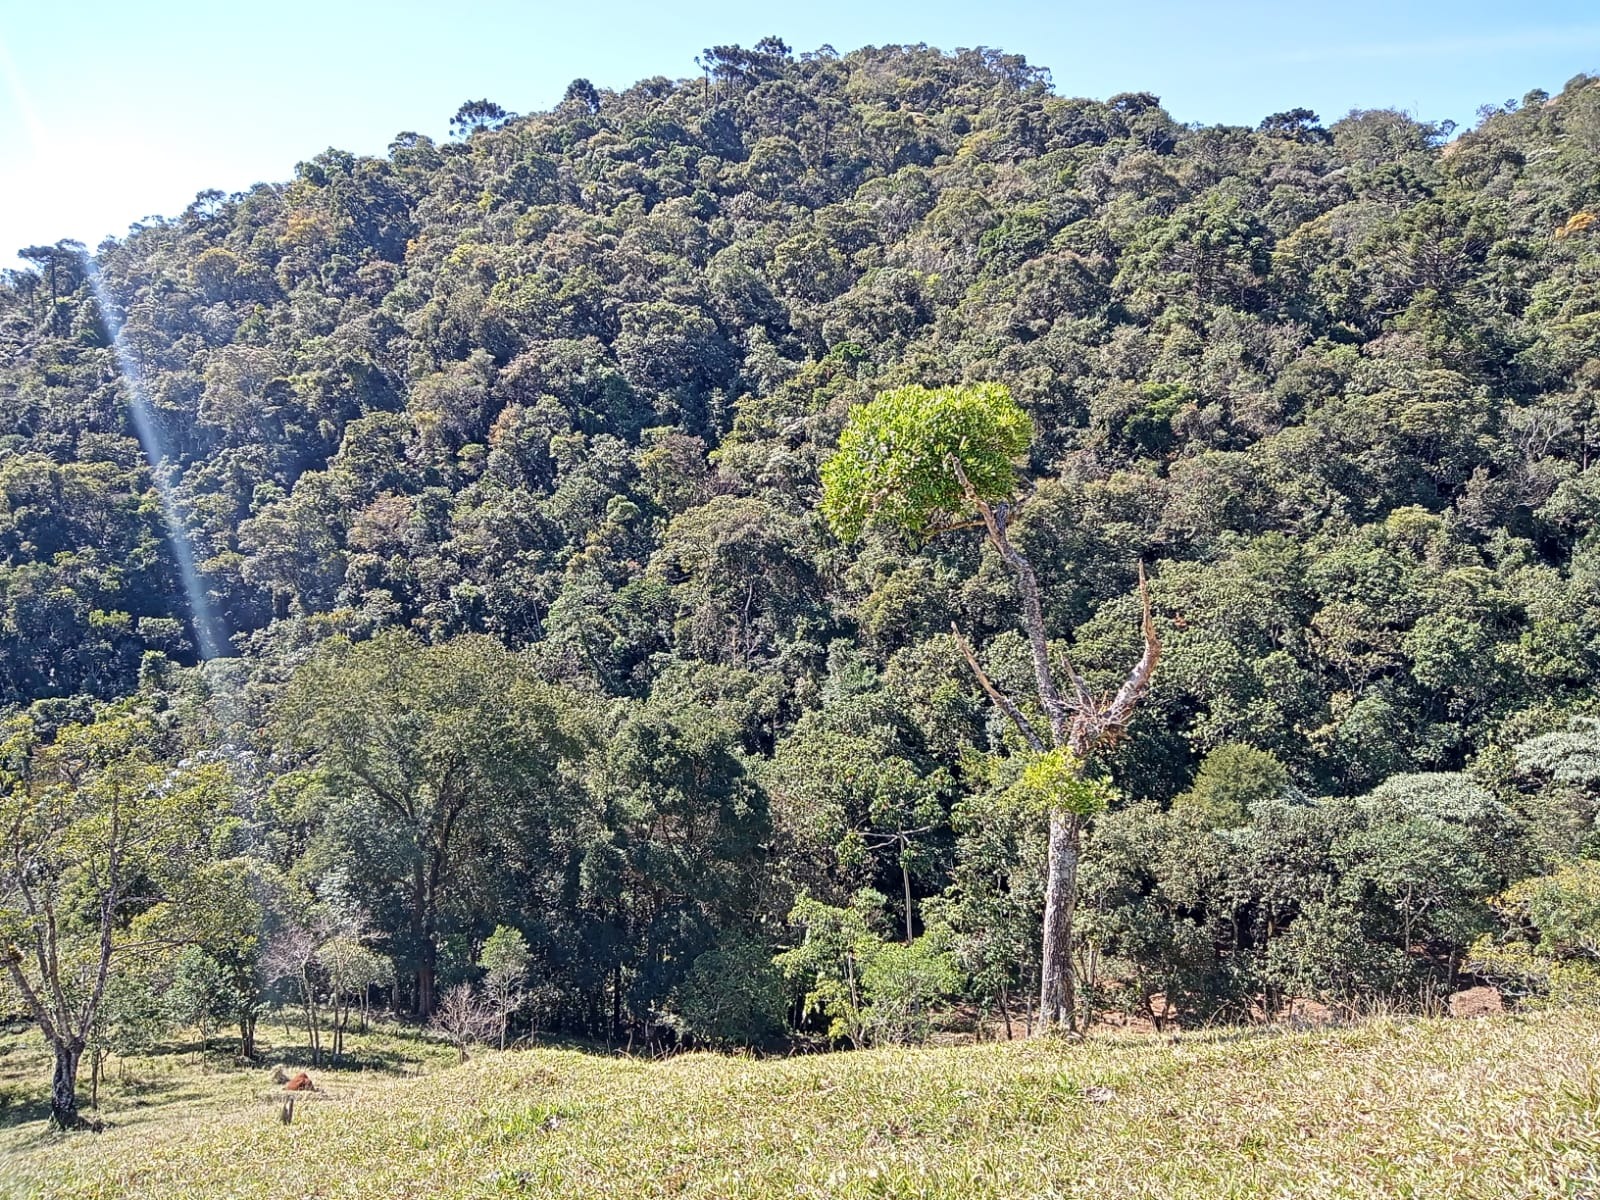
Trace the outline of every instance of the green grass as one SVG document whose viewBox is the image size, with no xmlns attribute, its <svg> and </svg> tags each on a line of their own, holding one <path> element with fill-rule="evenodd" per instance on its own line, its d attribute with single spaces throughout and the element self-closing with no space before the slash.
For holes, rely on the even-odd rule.
<svg viewBox="0 0 1600 1200">
<path fill-rule="evenodd" d="M 1219 1198 L 1234 1197 L 1600 1197 L 1600 1014 L 1569 1012 L 1459 1021 L 1385 1021 L 1316 1032 L 1235 1031 L 1073 1045 L 1041 1042 L 757 1060 L 697 1054 L 653 1063 L 559 1050 L 489 1053 L 460 1068 L 429 1045 L 421 1078 L 380 1070 L 319 1074 L 323 1091 L 303 1103 L 292 1126 L 278 1121 L 281 1095 L 262 1071 L 237 1071 L 189 1053 L 142 1060 L 159 1091 L 114 1095 L 105 1106 L 106 1132 L 62 1137 L 0 1114 L 0 1194 L 60 1197 L 1084 1197 Z M 27 1053 L 11 1038 L 0 1071 L 8 1081 Z M 409 1044 L 387 1039 L 369 1047 L 392 1062 Z"/>
</svg>

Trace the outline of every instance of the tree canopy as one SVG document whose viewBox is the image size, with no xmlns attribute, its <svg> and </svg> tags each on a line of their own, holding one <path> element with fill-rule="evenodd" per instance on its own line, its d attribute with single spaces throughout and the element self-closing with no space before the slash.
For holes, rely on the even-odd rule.
<svg viewBox="0 0 1600 1200">
<path fill-rule="evenodd" d="M 1017 486 L 1017 467 L 1032 439 L 1031 421 L 1002 384 L 990 384 L 932 389 L 912 384 L 881 394 L 852 412 L 835 454 L 822 465 L 823 511 L 832 529 L 843 540 L 854 541 L 868 525 L 898 528 L 923 537 L 967 510 L 966 483 L 982 501 L 997 502 L 1011 498 Z"/>
</svg>

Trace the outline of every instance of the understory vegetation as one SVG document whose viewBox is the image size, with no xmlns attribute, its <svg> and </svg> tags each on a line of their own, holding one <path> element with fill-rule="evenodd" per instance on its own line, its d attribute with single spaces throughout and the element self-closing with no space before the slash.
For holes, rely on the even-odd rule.
<svg viewBox="0 0 1600 1200">
<path fill-rule="evenodd" d="M 769 39 L 705 52 L 702 76 L 605 92 L 577 79 L 553 111 L 516 116 L 487 101 L 464 105 L 449 142 L 402 132 L 382 158 L 325 150 L 283 182 L 215 194 L 98 247 L 34 246 L 0 284 L 0 1011 L 33 1022 L 50 1048 L 51 1116 L 69 1126 L 100 1063 L 190 1030 L 251 1061 L 261 1023 L 290 1015 L 313 1065 L 344 1063 L 347 1038 L 381 1008 L 427 1023 L 461 1055 L 547 1031 L 635 1049 L 911 1045 L 957 1004 L 995 1028 L 1088 1027 L 1109 1011 L 1179 1028 L 1276 1015 L 1289 1003 L 1434 1011 L 1463 984 L 1491 982 L 1527 1009 L 1600 994 L 1600 80 L 1489 109 L 1464 133 L 1387 112 L 1270 114 L 1255 128 L 1179 125 L 1149 93 L 1071 100 L 1017 55 L 908 46 L 800 53 Z M 1547 1180 L 1498 1123 L 1526 1110 L 1567 1129 L 1570 1095 L 1501 1076 L 1493 1105 L 1414 1113 L 1419 1142 L 1474 1128 L 1494 1147 L 1481 1183 L 1410 1150 L 1391 1169 L 1453 1195 L 1540 1194 Z M 1149 1060 L 1176 1113 L 1197 1094 L 1179 1052 L 974 1050 L 975 1089 L 1025 1126 L 1047 1096 Z M 1009 1168 L 920 1056 L 885 1053 L 844 1070 L 883 1105 L 882 1145 L 950 1124 L 998 1182 L 1042 1168 L 1037 1145 Z M 1362 1048 L 1393 1036 L 1449 1082 L 1500 1068 L 1459 1033 L 1430 1025 L 1292 1043 L 1329 1071 L 1333 1139 L 1353 1134 L 1352 1089 L 1392 1082 Z M 712 1075 L 556 1058 L 459 1076 L 481 1095 L 549 1070 L 551 1088 L 687 1087 L 708 1105 L 755 1080 L 810 1088 L 814 1064 L 720 1065 Z M 731 1194 L 778 1176 L 820 1188 L 818 1145 L 740 1126 L 770 1164 L 730 1158 Z M 416 1088 L 394 1135 L 461 1144 L 467 1114 Z M 1236 1173 L 1299 1126 L 1286 1106 L 1254 1133 L 1196 1132 Z M 1299 1077 L 1273 1049 L 1235 1078 L 1219 1041 L 1193 1053 L 1221 1088 Z M 710 1116 L 651 1151 L 665 1178 L 723 1126 Z M 1529 1065 L 1569 1018 L 1495 1027 Z M 558 1131 L 544 1153 L 593 1182 L 600 1146 Z M 912 1159 L 875 1184 L 852 1173 L 837 1194 L 916 1194 Z M 1189 1137 L 1155 1098 L 1123 1138 Z M 1147 1194 L 1102 1140 L 1108 1194 Z M 500 1168 L 498 1148 L 449 1184 L 464 1195 Z M 1346 1045 L 1369 1073 L 1335 1079 Z M 328 1119 L 355 1137 L 357 1108 Z"/>
</svg>

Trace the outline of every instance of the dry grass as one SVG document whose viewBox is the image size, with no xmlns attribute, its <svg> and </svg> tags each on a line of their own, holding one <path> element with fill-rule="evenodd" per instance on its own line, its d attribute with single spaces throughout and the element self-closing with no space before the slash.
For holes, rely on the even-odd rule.
<svg viewBox="0 0 1600 1200">
<path fill-rule="evenodd" d="M 328 1075 L 288 1128 L 278 1123 L 279 1094 L 261 1073 L 202 1067 L 183 1055 L 169 1060 L 170 1088 L 139 1107 L 116 1100 L 102 1135 L 48 1136 L 35 1122 L 0 1128 L 0 1194 L 57 1197 L 1023 1197 L 1170 1198 L 1287 1197 L 1600 1198 L 1600 1014 L 1571 1012 L 1462 1021 L 1384 1021 L 1307 1033 L 1243 1031 L 1074 1045 L 1040 1043 L 862 1053 L 763 1061 L 700 1054 L 651 1063 L 553 1050 L 487 1054 L 463 1067 L 437 1066 L 423 1079 L 377 1073 Z"/>
</svg>

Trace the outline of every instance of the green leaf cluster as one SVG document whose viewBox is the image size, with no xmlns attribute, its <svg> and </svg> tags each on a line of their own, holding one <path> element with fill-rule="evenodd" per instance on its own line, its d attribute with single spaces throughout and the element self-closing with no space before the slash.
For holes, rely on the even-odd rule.
<svg viewBox="0 0 1600 1200">
<path fill-rule="evenodd" d="M 1022 811 L 1043 815 L 1060 811 L 1089 817 L 1105 810 L 1117 799 L 1118 792 L 1107 778 L 1089 775 L 1084 760 L 1065 747 L 1030 756 L 1017 781 L 1004 792 L 1008 802 Z"/>
<path fill-rule="evenodd" d="M 898 529 L 923 538 L 970 507 L 955 464 L 965 473 L 977 498 L 990 503 L 1009 499 L 1016 491 L 1016 466 L 1032 439 L 1032 422 L 1002 383 L 981 383 L 932 389 L 913 384 L 883 393 L 852 412 L 835 454 L 822 466 L 823 512 L 831 528 L 843 541 L 855 541 L 867 527 Z"/>
</svg>

